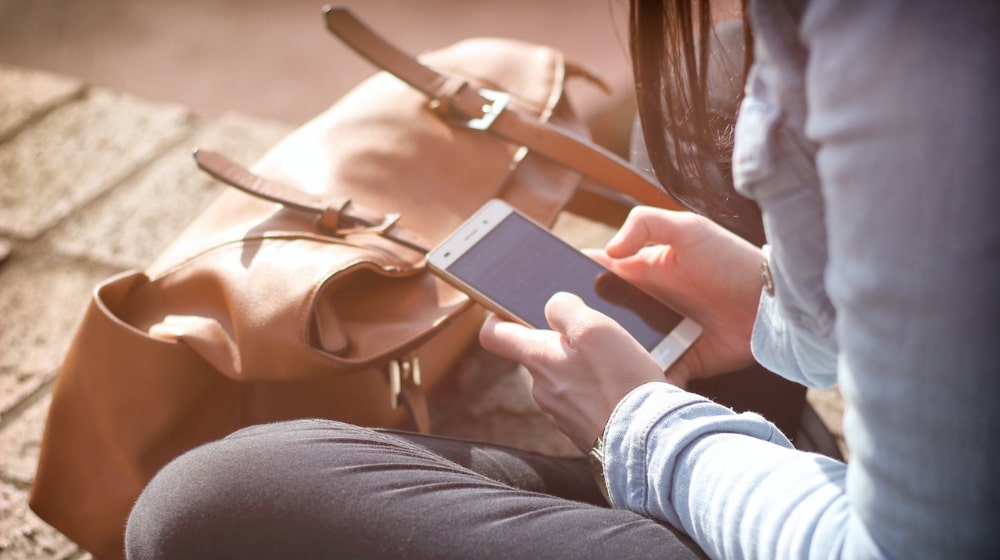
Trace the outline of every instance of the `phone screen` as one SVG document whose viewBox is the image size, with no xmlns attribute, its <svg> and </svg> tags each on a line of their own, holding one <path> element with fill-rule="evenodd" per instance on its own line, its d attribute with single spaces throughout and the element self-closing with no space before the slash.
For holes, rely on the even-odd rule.
<svg viewBox="0 0 1000 560">
<path fill-rule="evenodd" d="M 577 294 L 591 307 L 613 318 L 627 330 L 648 350 L 652 350 L 682 321 L 683 317 L 577 250 L 517 213 L 511 212 L 470 249 L 448 266 L 448 271 L 535 328 L 550 328 L 544 316 L 544 306 L 553 294 L 562 291 Z"/>
</svg>

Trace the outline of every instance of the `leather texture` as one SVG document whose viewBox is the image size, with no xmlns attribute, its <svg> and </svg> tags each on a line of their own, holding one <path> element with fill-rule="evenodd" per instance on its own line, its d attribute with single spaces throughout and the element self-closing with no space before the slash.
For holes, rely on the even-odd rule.
<svg viewBox="0 0 1000 560">
<path fill-rule="evenodd" d="M 134 500 L 158 469 L 182 452 L 251 424 L 303 417 L 327 417 L 367 426 L 399 426 L 406 414 L 390 404 L 390 384 L 412 402 L 418 424 L 427 424 L 417 385 L 432 387 L 473 341 L 484 314 L 469 298 L 427 272 L 424 249 L 439 242 L 488 199 L 500 197 L 543 224 L 552 224 L 583 176 L 602 178 L 632 197 L 676 207 L 655 185 L 589 143 L 587 130 L 563 95 L 564 80 L 574 69 L 552 48 L 498 39 L 473 39 L 421 56 L 418 63 L 381 40 L 344 10 L 327 11 L 328 26 L 365 56 L 399 73 L 415 72 L 431 86 L 414 87 L 390 72 L 380 72 L 353 89 L 328 110 L 294 131 L 248 170 L 216 153 L 201 151 L 195 155 L 203 169 L 241 190 L 225 191 L 144 271 L 130 271 L 98 285 L 63 362 L 56 383 L 29 505 L 38 515 L 100 559 L 122 558 L 125 521 Z M 499 131 L 471 129 L 461 123 L 483 115 L 480 87 L 506 92 L 511 99 L 492 124 Z M 586 171 L 566 166 L 582 158 Z"/>
</svg>

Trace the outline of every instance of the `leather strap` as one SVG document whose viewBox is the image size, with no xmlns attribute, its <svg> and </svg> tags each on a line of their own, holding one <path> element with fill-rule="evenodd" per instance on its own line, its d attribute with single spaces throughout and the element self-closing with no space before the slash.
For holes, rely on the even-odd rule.
<svg viewBox="0 0 1000 560">
<path fill-rule="evenodd" d="M 241 165 L 216 152 L 196 149 L 193 155 L 199 167 L 209 175 L 248 194 L 281 204 L 285 207 L 316 214 L 321 227 L 337 235 L 367 232 L 376 233 L 426 255 L 429 245 L 419 235 L 396 224 L 399 214 L 381 214 L 342 197 L 323 198 L 257 175 Z M 414 356 L 406 361 L 394 360 L 389 363 L 388 379 L 391 389 L 393 409 L 401 402 L 407 409 L 417 431 L 430 434 L 430 416 L 426 396 L 420 385 L 419 361 Z"/>
<path fill-rule="evenodd" d="M 407 381 L 404 384 L 400 396 L 414 424 L 415 429 L 420 433 L 427 434 L 431 434 L 431 423 L 428 400 L 426 392 L 419 386 Z"/>
<path fill-rule="evenodd" d="M 427 67 L 383 39 L 359 20 L 347 8 L 326 6 L 324 13 L 328 29 L 359 54 L 377 66 L 391 73 L 426 95 L 441 108 L 471 124 L 471 128 L 480 128 L 518 145 L 522 145 L 547 158 L 576 171 L 587 178 L 618 191 L 643 204 L 678 210 L 684 208 L 660 187 L 616 155 L 591 142 L 579 138 L 553 124 L 520 114 L 506 105 L 507 94 L 473 87 L 465 82 L 457 85 L 454 80 Z"/>
<path fill-rule="evenodd" d="M 420 253 L 427 253 L 432 245 L 416 233 L 397 224 L 399 214 L 383 214 L 343 197 L 324 198 L 257 175 L 241 165 L 216 152 L 196 149 L 193 155 L 199 167 L 212 177 L 251 195 L 278 203 L 288 207 L 318 215 L 318 222 L 322 229 L 339 236 L 356 233 L 375 233 Z"/>
</svg>

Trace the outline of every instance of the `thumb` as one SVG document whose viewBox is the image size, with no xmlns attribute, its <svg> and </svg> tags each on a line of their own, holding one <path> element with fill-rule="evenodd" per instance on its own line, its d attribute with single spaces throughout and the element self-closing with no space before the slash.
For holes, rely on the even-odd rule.
<svg viewBox="0 0 1000 560">
<path fill-rule="evenodd" d="M 546 319 L 553 330 L 564 335 L 568 335 L 572 329 L 577 328 L 588 320 L 586 314 L 590 310 L 579 296 L 566 292 L 558 292 L 551 297 L 546 304 L 544 310 Z"/>
</svg>

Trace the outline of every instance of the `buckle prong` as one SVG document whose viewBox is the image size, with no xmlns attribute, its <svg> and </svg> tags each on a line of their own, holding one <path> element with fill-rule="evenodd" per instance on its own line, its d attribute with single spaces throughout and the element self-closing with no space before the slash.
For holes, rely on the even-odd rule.
<svg viewBox="0 0 1000 560">
<path fill-rule="evenodd" d="M 489 129 L 498 116 L 507 106 L 510 102 L 511 96 L 507 93 L 499 91 L 482 88 L 475 91 L 480 96 L 490 102 L 482 105 L 482 116 L 477 118 L 472 118 L 465 121 L 455 121 L 456 124 L 472 129 L 483 131 Z"/>
</svg>

